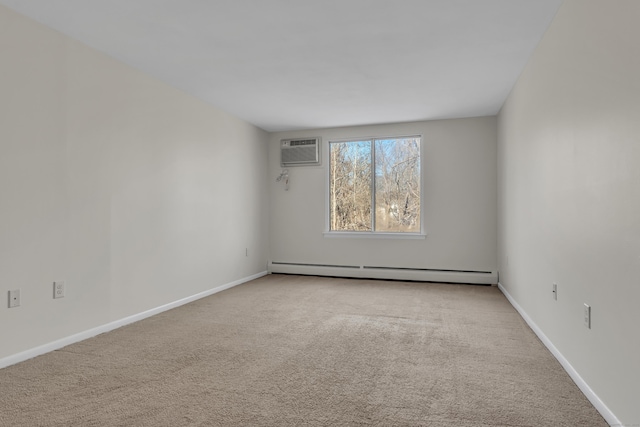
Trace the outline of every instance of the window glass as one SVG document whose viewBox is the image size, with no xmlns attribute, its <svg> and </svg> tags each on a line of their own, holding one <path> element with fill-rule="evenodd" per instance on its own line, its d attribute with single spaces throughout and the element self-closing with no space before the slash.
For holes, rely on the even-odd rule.
<svg viewBox="0 0 640 427">
<path fill-rule="evenodd" d="M 375 231 L 384 232 L 420 232 L 420 146 L 418 138 L 404 138 L 400 139 L 375 140 Z"/>
<path fill-rule="evenodd" d="M 330 143 L 330 229 L 336 231 L 370 231 L 372 227 L 371 204 L 371 179 L 372 174 L 371 159 L 371 141 L 354 141 Z"/>
<path fill-rule="evenodd" d="M 329 167 L 329 231 L 381 232 L 386 233 L 420 233 L 421 229 L 420 217 L 421 199 L 420 137 L 404 137 L 400 138 L 385 138 L 329 143 L 330 162 Z"/>
</svg>

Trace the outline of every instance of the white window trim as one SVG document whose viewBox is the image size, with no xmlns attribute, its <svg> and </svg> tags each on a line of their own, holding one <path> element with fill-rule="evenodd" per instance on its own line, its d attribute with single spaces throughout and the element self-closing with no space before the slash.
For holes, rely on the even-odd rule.
<svg viewBox="0 0 640 427">
<path fill-rule="evenodd" d="M 355 238 L 372 239 L 370 238 L 379 239 L 406 239 L 410 240 L 425 239 L 428 234 L 418 233 L 397 233 L 383 232 L 363 231 L 359 232 L 341 231 L 325 231 L 322 235 L 326 238 Z"/>
<path fill-rule="evenodd" d="M 419 133 L 412 134 L 389 136 L 371 136 L 335 139 L 328 139 L 323 138 L 323 161 L 325 165 L 325 226 L 323 234 L 323 238 L 332 238 L 399 239 L 425 239 L 427 235 L 425 224 L 424 193 L 425 185 L 425 175 L 423 171 L 425 163 L 424 136 Z M 420 137 L 420 182 L 421 186 L 420 197 L 420 227 L 421 229 L 419 233 L 398 233 L 367 231 L 334 231 L 330 230 L 330 191 L 329 187 L 330 177 L 330 143 L 351 142 L 373 140 L 411 138 L 414 137 Z"/>
</svg>

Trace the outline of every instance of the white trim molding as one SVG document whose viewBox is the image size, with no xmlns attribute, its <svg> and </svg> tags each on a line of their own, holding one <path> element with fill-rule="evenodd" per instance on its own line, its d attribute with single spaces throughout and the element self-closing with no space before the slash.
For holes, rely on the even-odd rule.
<svg viewBox="0 0 640 427">
<path fill-rule="evenodd" d="M 427 236 L 426 234 L 408 233 L 395 233 L 373 232 L 355 232 L 333 231 L 327 231 L 322 233 L 325 238 L 362 238 L 385 239 L 420 239 L 424 240 Z"/>
<path fill-rule="evenodd" d="M 40 355 L 63 348 L 67 346 L 119 328 L 169 310 L 189 303 L 233 287 L 264 276 L 268 274 L 267 271 L 265 271 L 228 283 L 224 284 L 200 293 L 133 315 L 54 341 L 10 356 L 0 359 L 0 369 L 12 365 L 19 363 Z"/>
<path fill-rule="evenodd" d="M 576 384 L 583 393 L 610 426 L 624 426 L 614 414 L 596 394 L 573 367 L 569 362 L 535 323 L 518 303 L 514 299 L 503 286 L 499 281 L 498 286 L 500 290 L 533 331 L 554 356 Z"/>
</svg>

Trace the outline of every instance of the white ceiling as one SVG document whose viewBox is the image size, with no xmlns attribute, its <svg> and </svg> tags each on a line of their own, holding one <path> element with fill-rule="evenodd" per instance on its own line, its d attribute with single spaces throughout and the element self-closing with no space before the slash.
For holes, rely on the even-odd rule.
<svg viewBox="0 0 640 427">
<path fill-rule="evenodd" d="M 91 0 L 0 0 L 2 4 L 64 33 L 266 130 L 272 131 L 492 115 L 496 114 L 563 0 Z"/>
</svg>

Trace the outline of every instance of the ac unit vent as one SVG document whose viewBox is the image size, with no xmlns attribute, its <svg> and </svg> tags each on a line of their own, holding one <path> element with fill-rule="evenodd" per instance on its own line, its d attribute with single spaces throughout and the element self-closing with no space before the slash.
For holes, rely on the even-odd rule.
<svg viewBox="0 0 640 427">
<path fill-rule="evenodd" d="M 304 139 L 289 139 L 281 140 L 281 167 L 312 165 L 320 165 L 320 138 L 306 138 Z"/>
</svg>

